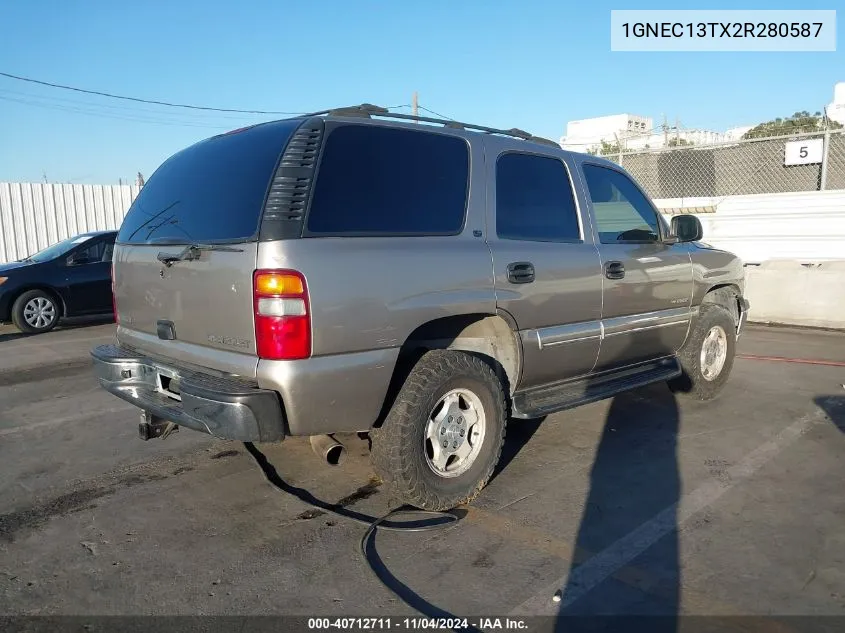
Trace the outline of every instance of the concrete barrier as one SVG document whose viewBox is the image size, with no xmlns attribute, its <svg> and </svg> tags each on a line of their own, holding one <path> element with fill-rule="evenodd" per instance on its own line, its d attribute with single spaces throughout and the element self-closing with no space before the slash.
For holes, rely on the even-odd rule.
<svg viewBox="0 0 845 633">
<path fill-rule="evenodd" d="M 795 260 L 769 260 L 757 266 L 746 266 L 746 296 L 750 302 L 749 321 L 754 322 L 845 329 L 845 260 L 803 264 Z"/>
</svg>

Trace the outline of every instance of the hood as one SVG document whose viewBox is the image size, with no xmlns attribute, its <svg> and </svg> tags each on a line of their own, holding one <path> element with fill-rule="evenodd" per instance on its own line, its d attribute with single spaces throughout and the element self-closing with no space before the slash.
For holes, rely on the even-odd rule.
<svg viewBox="0 0 845 633">
<path fill-rule="evenodd" d="M 10 262 L 8 263 L 0 263 L 0 275 L 14 270 L 28 267 L 34 265 L 34 262 Z"/>
</svg>

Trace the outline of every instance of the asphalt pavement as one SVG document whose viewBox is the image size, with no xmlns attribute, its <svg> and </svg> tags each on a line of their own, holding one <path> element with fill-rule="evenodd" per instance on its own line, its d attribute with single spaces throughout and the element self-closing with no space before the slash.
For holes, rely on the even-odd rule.
<svg viewBox="0 0 845 633">
<path fill-rule="evenodd" d="M 439 615 L 576 614 L 845 615 L 845 365 L 845 333 L 751 326 L 742 337 L 731 380 L 717 402 L 695 403 L 676 398 L 660 384 L 533 422 L 512 421 L 499 473 L 457 523 L 424 533 L 379 532 L 364 558 L 358 548 L 366 524 L 395 505 L 369 469 L 367 440 L 346 435 L 349 457 L 341 467 L 322 466 L 304 438 L 253 447 L 182 430 L 165 440 L 137 440 L 137 410 L 101 391 L 91 372 L 88 348 L 113 339 L 113 324 L 78 324 L 36 337 L 22 337 L 3 327 L 0 335 L 0 614 L 156 614 Z"/>
</svg>

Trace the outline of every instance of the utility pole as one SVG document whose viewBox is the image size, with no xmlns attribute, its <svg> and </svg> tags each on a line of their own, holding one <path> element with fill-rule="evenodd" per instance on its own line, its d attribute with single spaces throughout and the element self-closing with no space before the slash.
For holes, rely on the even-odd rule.
<svg viewBox="0 0 845 633">
<path fill-rule="evenodd" d="M 679 145 L 680 143 L 679 129 L 680 123 L 679 119 L 676 117 L 675 129 L 676 131 L 676 145 Z"/>
<path fill-rule="evenodd" d="M 416 117 L 417 115 L 418 117 L 418 93 L 415 91 L 412 96 L 412 115 Z"/>
</svg>

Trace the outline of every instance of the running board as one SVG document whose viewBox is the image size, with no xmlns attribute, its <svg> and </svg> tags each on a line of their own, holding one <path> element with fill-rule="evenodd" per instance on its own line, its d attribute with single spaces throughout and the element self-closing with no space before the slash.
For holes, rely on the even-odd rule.
<svg viewBox="0 0 845 633">
<path fill-rule="evenodd" d="M 539 418 L 556 412 L 605 399 L 626 391 L 679 376 L 683 372 L 676 357 L 672 357 L 611 371 L 561 383 L 539 387 L 514 394 L 512 406 L 512 417 L 522 419 Z"/>
</svg>

